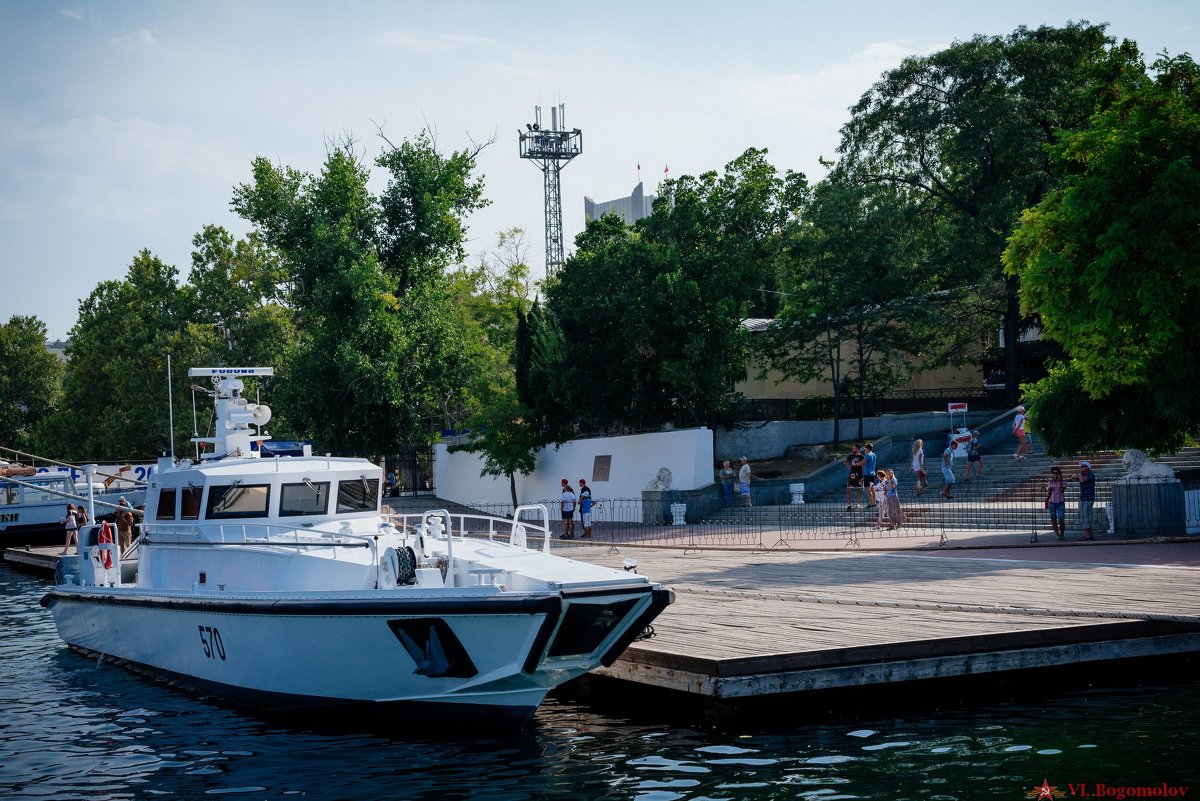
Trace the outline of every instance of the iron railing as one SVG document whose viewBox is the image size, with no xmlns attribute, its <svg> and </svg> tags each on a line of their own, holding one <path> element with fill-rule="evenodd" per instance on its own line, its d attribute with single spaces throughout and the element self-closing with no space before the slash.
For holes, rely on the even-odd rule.
<svg viewBox="0 0 1200 801">
<path fill-rule="evenodd" d="M 954 484 L 949 498 L 943 498 L 931 474 L 931 488 L 918 495 L 911 483 L 899 492 L 904 521 L 898 528 L 885 518 L 881 523 L 877 508 L 848 508 L 843 495 L 827 496 L 801 504 L 723 507 L 705 514 L 694 501 L 683 503 L 680 499 L 596 498 L 592 511 L 592 542 L 613 545 L 636 545 L 693 548 L 752 548 L 801 547 L 806 543 L 839 541 L 851 546 L 913 538 L 936 538 L 942 545 L 991 533 L 1020 534 L 1030 542 L 1053 542 L 1056 538 L 1050 521 L 1044 476 L 1013 485 L 997 485 L 979 479 Z M 1097 482 L 1091 525 L 1096 537 L 1123 538 L 1184 535 L 1190 522 L 1186 517 L 1188 505 L 1181 484 L 1137 479 Z M 1078 485 L 1067 484 L 1065 518 L 1066 540 L 1078 540 L 1083 536 Z M 505 517 L 513 512 L 508 504 L 471 505 L 483 513 Z M 573 541 L 582 543 L 582 525 L 578 510 L 572 515 Z M 558 502 L 544 500 L 552 519 L 558 526 Z M 559 526 L 554 535 L 562 540 L 564 530 Z"/>
</svg>

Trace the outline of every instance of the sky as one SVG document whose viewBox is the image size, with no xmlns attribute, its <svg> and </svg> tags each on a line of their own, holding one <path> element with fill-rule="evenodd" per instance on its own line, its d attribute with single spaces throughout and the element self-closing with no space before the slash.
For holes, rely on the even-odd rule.
<svg viewBox="0 0 1200 801">
<path fill-rule="evenodd" d="M 847 110 L 885 72 L 909 55 L 929 53 L 977 34 L 1006 35 L 1019 26 L 1061 25 L 1073 19 L 1108 23 L 1111 36 L 1135 40 L 1148 60 L 1164 50 L 1200 56 L 1200 3 L 1167 1 L 854 2 L 625 2 L 568 3 L 240 0 L 57 3 L 52 0 L 0 0 L 0 322 L 19 314 L 41 318 L 51 339 L 67 337 L 83 301 L 101 281 L 122 279 L 136 254 L 146 249 L 188 276 L 192 237 L 207 224 L 220 224 L 240 237 L 250 228 L 229 209 L 233 188 L 250 180 L 251 161 L 258 156 L 313 174 L 320 169 L 329 143 L 352 137 L 369 162 L 381 151 L 380 131 L 394 143 L 428 128 L 443 151 L 494 139 L 477 160 L 490 205 L 468 219 L 468 259 L 494 251 L 500 230 L 524 227 L 529 262 L 539 274 L 544 264 L 543 182 L 538 168 L 518 158 L 518 130 L 533 120 L 534 106 L 565 104 L 567 125 L 583 130 L 583 152 L 560 174 L 566 253 L 583 227 L 583 197 L 604 201 L 628 195 L 640 178 L 651 193 L 662 179 L 720 169 L 749 147 L 766 148 L 775 167 L 821 177 L 820 158 L 833 158 Z"/>
</svg>

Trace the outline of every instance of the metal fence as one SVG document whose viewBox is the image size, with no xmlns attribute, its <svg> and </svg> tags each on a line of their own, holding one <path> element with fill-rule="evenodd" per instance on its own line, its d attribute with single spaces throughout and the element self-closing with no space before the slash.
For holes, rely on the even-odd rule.
<svg viewBox="0 0 1200 801">
<path fill-rule="evenodd" d="M 737 548 L 764 549 L 798 547 L 815 543 L 841 543 L 851 547 L 914 538 L 933 538 L 942 544 L 960 542 L 985 545 L 990 534 L 1020 535 L 1020 542 L 1056 542 L 1048 507 L 1044 476 L 1013 485 L 995 485 L 978 479 L 953 485 L 950 498 L 942 498 L 938 483 L 918 496 L 911 485 L 900 490 L 903 521 L 898 528 L 859 498 L 848 510 L 845 497 L 828 497 L 801 504 L 720 508 L 708 514 L 689 514 L 689 505 L 672 499 L 597 498 L 593 507 L 591 542 L 614 546 L 631 545 L 695 548 Z M 1179 482 L 1133 480 L 1097 482 L 1091 525 L 1096 537 L 1106 539 L 1186 535 L 1189 524 L 1183 487 Z M 1078 540 L 1083 536 L 1078 486 L 1068 483 L 1065 508 L 1065 540 Z M 483 513 L 504 517 L 512 514 L 511 505 L 496 504 L 472 506 Z M 563 537 L 557 500 L 545 500 L 559 540 Z M 578 510 L 572 516 L 573 541 L 585 542 Z M 1016 544 L 1010 535 L 995 544 Z"/>
</svg>

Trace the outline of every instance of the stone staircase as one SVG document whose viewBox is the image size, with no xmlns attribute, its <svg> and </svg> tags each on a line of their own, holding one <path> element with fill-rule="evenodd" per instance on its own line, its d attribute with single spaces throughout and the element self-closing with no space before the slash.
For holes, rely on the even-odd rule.
<svg viewBox="0 0 1200 801">
<path fill-rule="evenodd" d="M 984 476 L 965 483 L 966 457 L 955 459 L 954 468 L 956 480 L 950 500 L 940 497 L 942 479 L 938 457 L 927 460 L 930 488 L 920 497 L 914 493 L 915 478 L 908 464 L 880 464 L 895 470 L 900 484 L 900 498 L 910 526 L 921 528 L 975 530 L 1045 531 L 1049 529 L 1044 503 L 1051 468 L 1058 465 L 1067 479 L 1076 472 L 1080 459 L 1089 461 L 1097 477 L 1095 527 L 1107 528 L 1105 509 L 1111 496 L 1111 483 L 1125 473 L 1120 457 L 1112 451 L 1063 458 L 1046 456 L 1038 445 L 1034 453 L 1019 461 L 1012 459 L 1012 449 L 996 453 L 984 453 Z M 707 524 L 745 525 L 751 517 L 756 523 L 788 525 L 791 520 L 819 526 L 818 520 L 841 526 L 873 527 L 877 519 L 876 509 L 846 509 L 845 489 L 806 496 L 804 506 L 785 504 L 756 505 L 750 512 L 740 508 L 722 509 L 704 519 Z M 1200 480 L 1200 447 L 1192 447 L 1158 461 L 1170 465 L 1187 485 Z M 1077 524 L 1078 484 L 1067 481 L 1067 529 Z"/>
</svg>

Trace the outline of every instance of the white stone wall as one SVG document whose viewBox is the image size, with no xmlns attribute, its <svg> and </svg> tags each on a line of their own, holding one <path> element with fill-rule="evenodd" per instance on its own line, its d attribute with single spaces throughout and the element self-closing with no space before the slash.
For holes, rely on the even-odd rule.
<svg viewBox="0 0 1200 801">
<path fill-rule="evenodd" d="M 713 434 L 707 427 L 616 437 L 594 438 L 571 441 L 556 449 L 550 446 L 539 453 L 534 473 L 527 476 L 516 475 L 517 500 L 521 504 L 559 498 L 561 478 L 567 478 L 577 491 L 579 478 L 587 479 L 596 500 L 607 498 L 641 498 L 641 493 L 654 478 L 660 468 L 667 467 L 672 473 L 672 489 L 688 490 L 713 483 Z M 511 503 L 508 478 L 481 477 L 482 455 L 463 452 L 449 453 L 447 444 L 435 444 L 435 472 L 437 495 L 447 500 L 470 505 L 484 503 Z M 598 482 L 593 475 L 595 456 L 611 455 L 610 479 Z"/>
</svg>

